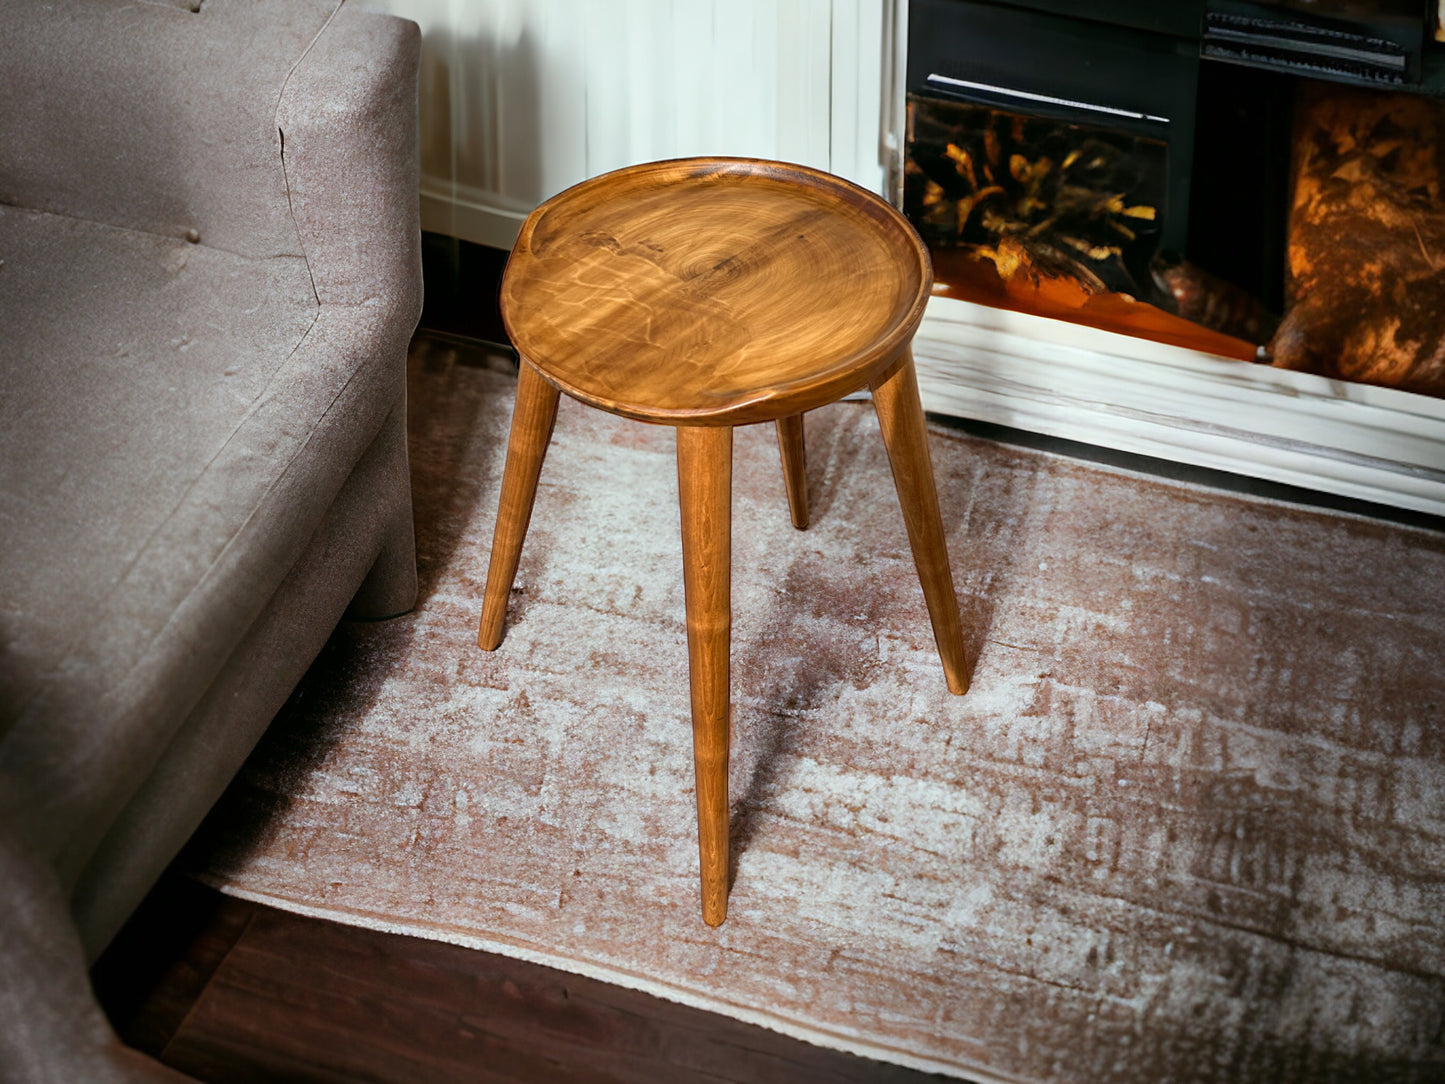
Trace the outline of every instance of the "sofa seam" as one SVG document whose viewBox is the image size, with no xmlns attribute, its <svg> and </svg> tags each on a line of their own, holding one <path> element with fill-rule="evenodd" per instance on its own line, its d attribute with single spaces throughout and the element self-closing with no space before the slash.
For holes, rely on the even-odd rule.
<svg viewBox="0 0 1445 1084">
<path fill-rule="evenodd" d="M 299 259 L 306 263 L 304 252 L 299 254 L 287 252 L 255 255 L 245 253 L 202 241 L 190 242 L 181 236 L 138 227 L 119 224 L 62 211 L 13 203 L 0 199 L 0 208 L 24 214 L 50 217 L 145 238 L 150 238 L 175 243 L 184 243 L 189 247 L 201 248 L 230 255 L 240 259 L 255 262 L 290 259 Z"/>
<path fill-rule="evenodd" d="M 292 188 L 286 161 L 284 129 L 281 124 L 281 113 L 292 78 L 339 13 L 346 0 L 337 0 L 336 5 L 288 70 L 279 90 L 273 112 L 273 123 L 277 130 L 280 147 L 280 161 L 288 208 L 304 263 L 307 269 L 314 297 L 319 307 L 321 301 L 310 259 L 306 252 L 306 244 L 301 225 L 297 219 L 294 206 Z"/>
</svg>

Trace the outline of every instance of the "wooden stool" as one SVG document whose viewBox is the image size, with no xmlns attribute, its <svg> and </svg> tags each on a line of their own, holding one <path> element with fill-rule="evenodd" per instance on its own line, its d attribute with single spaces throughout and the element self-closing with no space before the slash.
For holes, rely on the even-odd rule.
<svg viewBox="0 0 1445 1084">
<path fill-rule="evenodd" d="M 932 287 L 929 253 L 907 221 L 885 201 L 832 175 L 798 166 L 756 160 L 692 159 L 637 165 L 583 182 L 540 205 L 524 222 L 503 277 L 500 309 L 521 363 L 478 640 L 484 650 L 497 649 L 560 393 L 638 421 L 675 425 L 704 920 L 715 927 L 725 920 L 729 862 L 728 790 L 731 495 L 732 427 L 775 421 L 793 524 L 808 526 L 802 414 L 869 385 L 949 689 L 961 695 L 967 689 L 962 630 L 946 549 L 910 346 Z"/>
</svg>

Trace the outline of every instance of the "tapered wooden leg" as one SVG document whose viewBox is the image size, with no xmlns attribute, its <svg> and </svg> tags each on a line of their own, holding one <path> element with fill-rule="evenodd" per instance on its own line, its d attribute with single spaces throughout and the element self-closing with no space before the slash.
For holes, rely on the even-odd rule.
<svg viewBox="0 0 1445 1084">
<path fill-rule="evenodd" d="M 501 643 L 507 604 L 533 508 L 538 479 L 557 414 L 559 391 L 524 360 L 521 365 L 508 445 L 478 636 L 478 646 L 487 651 L 495 650 Z"/>
<path fill-rule="evenodd" d="M 729 862 L 728 794 L 731 493 L 732 428 L 724 427 L 678 427 L 677 455 L 690 677 L 703 916 L 709 926 L 719 926 L 726 918 Z"/>
<path fill-rule="evenodd" d="M 961 621 L 949 563 L 913 359 L 910 352 L 891 374 L 872 386 L 872 396 L 889 457 L 907 532 L 950 692 L 960 695 L 968 691 Z"/>
<path fill-rule="evenodd" d="M 796 529 L 805 530 L 809 524 L 803 415 L 797 414 L 777 419 L 776 424 L 779 447 L 792 521 Z"/>
</svg>

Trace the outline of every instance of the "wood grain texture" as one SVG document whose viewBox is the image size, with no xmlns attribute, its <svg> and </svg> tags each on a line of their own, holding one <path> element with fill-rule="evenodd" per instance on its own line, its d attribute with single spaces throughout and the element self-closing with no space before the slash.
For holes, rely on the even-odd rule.
<svg viewBox="0 0 1445 1084">
<path fill-rule="evenodd" d="M 500 304 L 510 337 L 521 353 L 568 393 L 595 406 L 641 420 L 679 424 L 733 424 L 769 420 L 811 409 L 860 388 L 908 342 L 922 317 L 932 281 L 928 252 L 904 217 L 882 199 L 832 175 L 803 167 L 743 159 L 703 158 L 644 164 L 602 175 L 567 190 L 533 210 L 521 229 L 504 277 Z"/>
<path fill-rule="evenodd" d="M 505 468 L 493 538 L 477 644 L 482 650 L 495 650 L 502 641 L 508 601 L 534 505 L 538 480 L 554 427 L 559 396 L 558 390 L 541 376 L 533 366 L 524 362 L 519 369 L 518 388 L 513 412 Z"/>
<path fill-rule="evenodd" d="M 768 1030 L 601 982 L 490 953 L 293 915 L 205 890 L 222 919 L 201 930 L 179 960 L 211 955 L 211 944 L 224 939 L 227 949 L 197 990 L 172 969 L 148 999 L 142 1015 L 152 1015 L 151 1004 L 186 1006 L 166 1033 L 120 1027 L 125 1041 L 211 1084 L 287 1081 L 296 1084 L 339 1081 L 518 1084 L 563 1080 L 581 1084 L 662 1084 L 696 1080 L 724 1084 L 826 1084 L 830 1082 L 924 1084 L 941 1078 L 813 1046 Z M 233 931 L 233 913 L 242 917 L 241 931 Z"/>
<path fill-rule="evenodd" d="M 804 421 L 802 413 L 779 418 L 775 423 L 791 518 L 794 527 L 800 530 L 808 529 L 809 520 Z"/>
<path fill-rule="evenodd" d="M 888 453 L 900 505 L 949 690 L 959 696 L 967 692 L 968 682 L 962 626 L 947 550 L 914 363 L 910 353 L 899 364 L 872 385 L 873 402 Z"/>
<path fill-rule="evenodd" d="M 733 433 L 731 427 L 678 427 L 677 432 L 677 464 L 686 613 L 703 917 L 708 926 L 719 926 L 726 918 L 729 862 L 729 819 L 728 802 L 731 600 L 731 468 Z"/>
<path fill-rule="evenodd" d="M 733 624 L 730 796 L 734 866 L 727 924 L 714 932 L 697 920 L 696 836 L 674 434 L 562 400 L 546 485 L 521 563 L 504 652 L 475 652 L 456 633 L 473 621 L 500 480 L 515 380 L 457 363 L 439 346 L 416 354 L 409 392 L 421 603 L 407 618 L 343 626 L 218 808 L 188 860 L 220 883 L 341 918 L 521 954 L 891 1060 L 911 1058 L 975 1080 L 1205 1084 L 1263 1081 L 1436 1084 L 1445 1062 L 1445 535 L 1106 468 L 929 427 L 929 443 L 973 669 L 968 697 L 946 691 L 872 408 L 836 403 L 807 417 L 814 524 L 801 534 L 779 513 L 785 497 L 773 432 L 756 426 L 734 432 Z"/>
<path fill-rule="evenodd" d="M 155 886 L 92 968 L 92 984 L 101 1005 L 122 1042 L 157 1057 L 183 1024 L 214 975 L 245 930 L 255 910 L 255 906 L 220 894 L 188 878 L 168 874 Z"/>
</svg>

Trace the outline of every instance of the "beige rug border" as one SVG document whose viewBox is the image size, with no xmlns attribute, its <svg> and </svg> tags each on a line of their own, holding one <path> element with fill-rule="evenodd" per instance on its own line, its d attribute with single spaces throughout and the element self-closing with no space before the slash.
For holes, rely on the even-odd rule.
<svg viewBox="0 0 1445 1084">
<path fill-rule="evenodd" d="M 480 936 L 445 927 L 396 922 L 369 911 L 314 906 L 283 897 L 239 887 L 224 879 L 202 874 L 190 874 L 196 880 L 228 896 L 304 916 L 382 932 L 441 942 L 509 957 L 641 992 L 693 1008 L 719 1014 L 815 1045 L 924 1072 L 945 1075 L 979 1084 L 1035 1084 L 1027 1078 L 1005 1075 L 981 1065 L 935 1060 L 895 1047 L 804 1024 L 784 1016 L 748 1007 L 642 976 L 628 970 L 604 966 L 549 952 L 519 940 Z"/>
</svg>

